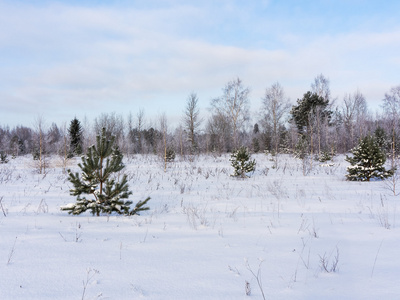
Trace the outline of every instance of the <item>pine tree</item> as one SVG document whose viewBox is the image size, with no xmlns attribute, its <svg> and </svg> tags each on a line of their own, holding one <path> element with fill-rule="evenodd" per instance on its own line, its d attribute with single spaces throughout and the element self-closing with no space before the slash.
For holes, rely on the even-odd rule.
<svg viewBox="0 0 400 300">
<path fill-rule="evenodd" d="M 231 176 L 239 177 L 243 178 L 247 177 L 246 173 L 252 172 L 255 170 L 255 166 L 256 164 L 255 160 L 250 161 L 250 155 L 248 151 L 245 147 L 241 147 L 236 151 L 232 154 L 230 159 L 232 167 L 234 168 L 234 172 Z"/>
<path fill-rule="evenodd" d="M 123 176 L 120 182 L 116 181 L 114 174 L 120 171 L 125 167 L 122 161 L 123 156 L 119 149 L 113 147 L 115 140 L 113 135 L 110 140 L 106 140 L 106 131 L 104 127 L 101 136 L 97 136 L 96 140 L 97 144 L 88 148 L 87 154 L 78 165 L 82 172 L 81 178 L 77 171 L 75 174 L 68 170 L 69 177 L 69 181 L 73 184 L 74 188 L 70 190 L 70 194 L 77 197 L 77 202 L 61 207 L 61 210 L 67 211 L 71 214 L 79 215 L 89 209 L 93 215 L 99 216 L 101 212 L 108 214 L 115 212 L 119 214 L 130 215 L 136 214 L 141 211 L 150 209 L 144 206 L 150 199 L 150 198 L 138 202 L 132 210 L 130 206 L 133 201 L 126 201 L 132 193 L 129 189 L 126 175 Z M 83 194 L 91 195 L 93 199 L 88 199 L 80 196 Z"/>
<path fill-rule="evenodd" d="M 347 168 L 348 173 L 346 176 L 347 180 L 354 181 L 368 181 L 372 178 L 384 179 L 393 176 L 395 170 L 386 170 L 384 166 L 386 159 L 384 152 L 379 146 L 377 142 L 374 137 L 370 136 L 365 136 L 356 147 L 351 150 L 353 157 L 346 156 L 346 160 L 352 165 Z"/>
<path fill-rule="evenodd" d="M 70 139 L 70 149 L 69 156 L 72 157 L 76 155 L 81 155 L 82 153 L 82 131 L 83 131 L 79 120 L 75 117 L 71 122 L 68 130 Z"/>
<path fill-rule="evenodd" d="M 311 125 L 312 127 L 312 118 L 320 118 L 322 123 L 324 119 L 330 121 L 332 113 L 329 109 L 329 100 L 322 97 L 315 93 L 308 91 L 302 98 L 297 100 L 297 104 L 292 107 L 291 113 L 292 117 L 291 119 L 296 125 L 300 134 L 304 134 L 305 128 L 308 132 Z"/>
</svg>

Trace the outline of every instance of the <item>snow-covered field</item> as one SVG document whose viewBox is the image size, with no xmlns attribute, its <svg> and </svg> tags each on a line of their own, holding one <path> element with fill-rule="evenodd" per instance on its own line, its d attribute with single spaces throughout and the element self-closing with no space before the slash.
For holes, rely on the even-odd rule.
<svg viewBox="0 0 400 300">
<path fill-rule="evenodd" d="M 107 216 L 94 217 L 89 214 L 72 217 L 58 208 L 76 199 L 68 194 L 71 187 L 57 159 L 52 158 L 46 175 L 39 175 L 32 165 L 32 156 L 18 158 L 0 166 L 0 299 L 250 299 L 276 299 L 400 299 L 400 233 L 397 204 L 400 200 L 400 196 L 394 196 L 390 184 L 381 181 L 363 182 L 347 182 L 344 177 L 347 165 L 342 156 L 334 158 L 334 166 L 321 166 L 314 162 L 313 169 L 304 177 L 302 162 L 288 156 L 280 156 L 277 168 L 272 168 L 273 164 L 265 154 L 253 155 L 257 162 L 257 171 L 247 180 L 239 180 L 229 176 L 232 171 L 228 156 L 199 156 L 192 162 L 178 158 L 164 174 L 163 165 L 156 156 L 137 156 L 125 159 L 134 202 L 150 196 L 150 210 L 137 217 Z M 77 171 L 77 160 L 69 165 Z"/>
</svg>

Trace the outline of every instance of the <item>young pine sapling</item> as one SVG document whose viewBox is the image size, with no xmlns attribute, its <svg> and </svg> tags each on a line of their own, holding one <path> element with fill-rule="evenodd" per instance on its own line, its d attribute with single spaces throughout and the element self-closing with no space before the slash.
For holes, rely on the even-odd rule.
<svg viewBox="0 0 400 300">
<path fill-rule="evenodd" d="M 77 172 L 74 174 L 68 169 L 69 181 L 73 184 L 74 188 L 70 190 L 71 196 L 77 196 L 77 202 L 61 206 L 61 210 L 67 211 L 71 214 L 77 215 L 90 210 L 93 215 L 99 216 L 101 212 L 108 214 L 114 212 L 125 215 L 132 215 L 137 214 L 141 211 L 150 210 L 146 205 L 150 198 L 138 202 L 132 210 L 130 205 L 134 202 L 127 200 L 132 193 L 129 189 L 127 179 L 127 175 L 123 175 L 122 179 L 118 183 L 115 174 L 121 171 L 125 166 L 122 161 L 124 157 L 117 147 L 114 147 L 115 138 L 113 135 L 109 141 L 106 137 L 105 127 L 103 128 L 101 136 L 97 136 L 97 144 L 89 147 L 87 154 L 78 165 L 82 172 L 81 177 Z M 88 199 L 82 195 L 92 195 L 92 199 Z"/>
</svg>

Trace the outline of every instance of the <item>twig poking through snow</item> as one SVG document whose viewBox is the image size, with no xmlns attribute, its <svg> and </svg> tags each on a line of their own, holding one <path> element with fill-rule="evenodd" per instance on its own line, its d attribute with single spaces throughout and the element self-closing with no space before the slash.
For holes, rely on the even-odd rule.
<svg viewBox="0 0 400 300">
<path fill-rule="evenodd" d="M 88 286 L 91 282 L 95 275 L 99 273 L 99 271 L 94 269 L 88 268 L 87 271 L 86 280 L 83 280 L 83 289 L 82 298 L 80 299 L 84 300 L 85 298 L 86 291 Z"/>
<path fill-rule="evenodd" d="M 377 252 L 375 258 L 371 274 L 371 279 L 373 276 L 373 275 L 377 259 L 378 256 L 380 252 L 381 247 L 383 243 L 383 240 L 382 240 L 379 247 Z"/>
<path fill-rule="evenodd" d="M 8 258 L 7 265 L 10 264 L 11 261 L 14 253 L 15 253 L 15 248 L 17 237 L 16 237 L 14 241 L 14 243 L 11 250 Z"/>
<path fill-rule="evenodd" d="M 4 208 L 2 204 L 3 197 L 4 196 L 0 197 L 0 206 L 2 210 L 4 216 L 6 217 L 7 216 Z"/>
<path fill-rule="evenodd" d="M 260 263 L 258 269 L 257 274 L 252 270 L 247 259 L 246 260 L 246 264 L 247 268 L 255 278 L 262 294 L 262 296 L 264 300 L 266 299 L 264 293 L 262 284 L 261 271 L 261 266 L 264 261 L 265 260 L 260 260 Z M 249 287 L 250 289 L 250 284 Z"/>
</svg>

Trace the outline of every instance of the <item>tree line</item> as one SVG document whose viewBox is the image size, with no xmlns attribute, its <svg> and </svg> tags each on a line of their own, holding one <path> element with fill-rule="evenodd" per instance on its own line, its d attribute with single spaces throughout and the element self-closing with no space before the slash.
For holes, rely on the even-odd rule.
<svg viewBox="0 0 400 300">
<path fill-rule="evenodd" d="M 199 99 L 196 93 L 190 93 L 183 108 L 181 123 L 175 128 L 170 128 L 166 114 L 162 114 L 155 120 L 147 120 L 143 110 L 125 117 L 114 112 L 100 114 L 91 124 L 86 120 L 72 119 L 69 124 L 60 125 L 54 123 L 47 127 L 43 117 L 37 117 L 32 128 L 23 126 L 17 126 L 11 129 L 7 126 L 0 127 L 0 154 L 14 156 L 32 154 L 34 158 L 40 160 L 46 155 L 55 154 L 65 157 L 81 155 L 91 145 L 95 143 L 95 137 L 105 128 L 107 136 L 115 136 L 115 143 L 124 154 L 158 154 L 166 157 L 167 153 L 173 152 L 179 155 L 193 155 L 203 153 L 223 153 L 232 152 L 244 146 L 254 153 L 267 152 L 272 154 L 291 153 L 301 158 L 308 156 L 319 158 L 336 153 L 348 153 L 365 135 L 374 135 L 385 150 L 394 157 L 399 154 L 400 138 L 400 126 L 399 122 L 400 108 L 400 85 L 390 89 L 382 98 L 382 114 L 370 112 L 364 95 L 359 90 L 346 94 L 341 101 L 332 98 L 328 79 L 322 74 L 315 77 L 309 89 L 293 103 L 285 94 L 284 88 L 277 82 L 266 88 L 259 111 L 255 114 L 250 114 L 250 89 L 239 77 L 229 81 L 223 88 L 220 95 L 210 100 L 208 119 L 202 117 L 199 107 Z"/>
</svg>

